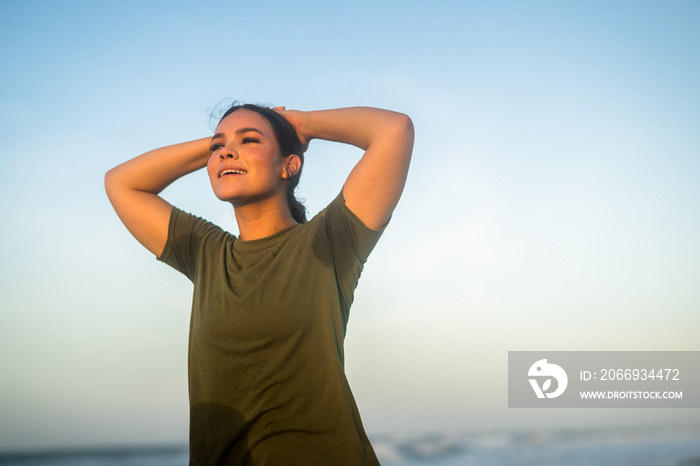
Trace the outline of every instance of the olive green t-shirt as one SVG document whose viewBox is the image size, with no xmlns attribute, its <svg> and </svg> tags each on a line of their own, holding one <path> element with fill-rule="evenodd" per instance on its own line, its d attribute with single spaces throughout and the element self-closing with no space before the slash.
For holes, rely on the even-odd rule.
<svg viewBox="0 0 700 466">
<path fill-rule="evenodd" d="M 363 428 L 357 408 L 344 372 L 344 341 L 350 306 L 364 263 L 382 233 L 366 227 L 346 206 L 341 193 L 329 206 L 305 224 L 294 225 L 263 239 L 243 241 L 213 224 L 173 207 L 167 243 L 159 259 L 185 274 L 194 284 L 189 344 L 190 460 L 192 465 L 352 465 L 379 464 Z"/>
</svg>

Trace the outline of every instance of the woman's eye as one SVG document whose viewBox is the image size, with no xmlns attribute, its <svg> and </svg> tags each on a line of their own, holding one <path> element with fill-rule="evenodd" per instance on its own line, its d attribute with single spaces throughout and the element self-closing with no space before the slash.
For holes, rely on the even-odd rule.
<svg viewBox="0 0 700 466">
<path fill-rule="evenodd" d="M 223 144 L 214 144 L 208 149 L 212 152 L 214 152 L 214 151 L 222 148 L 223 146 Z"/>
<path fill-rule="evenodd" d="M 244 144 L 249 143 L 259 143 L 259 141 L 257 138 L 253 137 L 244 137 L 242 140 L 243 145 Z"/>
</svg>

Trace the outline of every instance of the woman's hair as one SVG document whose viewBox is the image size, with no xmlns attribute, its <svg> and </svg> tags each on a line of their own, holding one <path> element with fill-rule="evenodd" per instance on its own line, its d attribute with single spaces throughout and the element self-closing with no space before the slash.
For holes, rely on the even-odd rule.
<svg viewBox="0 0 700 466">
<path fill-rule="evenodd" d="M 219 123 L 228 116 L 238 110 L 244 109 L 255 112 L 262 116 L 270 124 L 281 151 L 281 156 L 286 157 L 292 154 L 296 154 L 299 158 L 301 163 L 299 170 L 287 179 L 287 199 L 290 211 L 295 221 L 299 223 L 304 223 L 307 221 L 306 214 L 306 208 L 296 197 L 294 192 L 299 182 L 304 161 L 303 147 L 299 138 L 293 126 L 280 114 L 269 108 L 252 104 L 234 104 L 226 111 L 220 119 Z"/>
</svg>

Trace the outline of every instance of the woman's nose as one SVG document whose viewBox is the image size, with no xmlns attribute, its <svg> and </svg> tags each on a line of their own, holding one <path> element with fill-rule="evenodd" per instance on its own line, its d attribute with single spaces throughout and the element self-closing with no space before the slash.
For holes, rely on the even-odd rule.
<svg viewBox="0 0 700 466">
<path fill-rule="evenodd" d="M 229 158 L 233 159 L 237 159 L 238 158 L 238 154 L 234 151 L 230 149 L 224 149 L 220 154 L 220 158 L 223 160 Z"/>
</svg>

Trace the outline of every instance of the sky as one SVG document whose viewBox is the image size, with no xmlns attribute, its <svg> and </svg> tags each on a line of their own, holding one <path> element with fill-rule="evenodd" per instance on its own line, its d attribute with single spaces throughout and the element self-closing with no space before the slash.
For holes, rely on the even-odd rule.
<svg viewBox="0 0 700 466">
<path fill-rule="evenodd" d="M 366 265 L 353 306 L 346 339 L 346 371 L 368 433 L 652 425 L 699 423 L 700 409 L 507 409 L 507 351 L 700 351 L 700 183 L 700 6 L 697 2 L 415 1 L 294 2 L 0 1 L 0 275 L 0 450 L 186 442 L 188 429 L 187 338 L 192 284 L 142 248 L 118 221 L 103 191 L 104 172 L 150 149 L 211 135 L 214 111 L 232 100 L 311 110 L 361 105 L 392 109 L 410 115 L 417 131 L 414 155 L 405 193 L 384 235 Z M 361 152 L 348 146 L 314 140 L 308 152 L 299 192 L 312 216 L 334 198 Z M 214 198 L 205 174 L 199 171 L 173 184 L 162 194 L 168 201 L 237 233 L 232 208 Z"/>
</svg>

